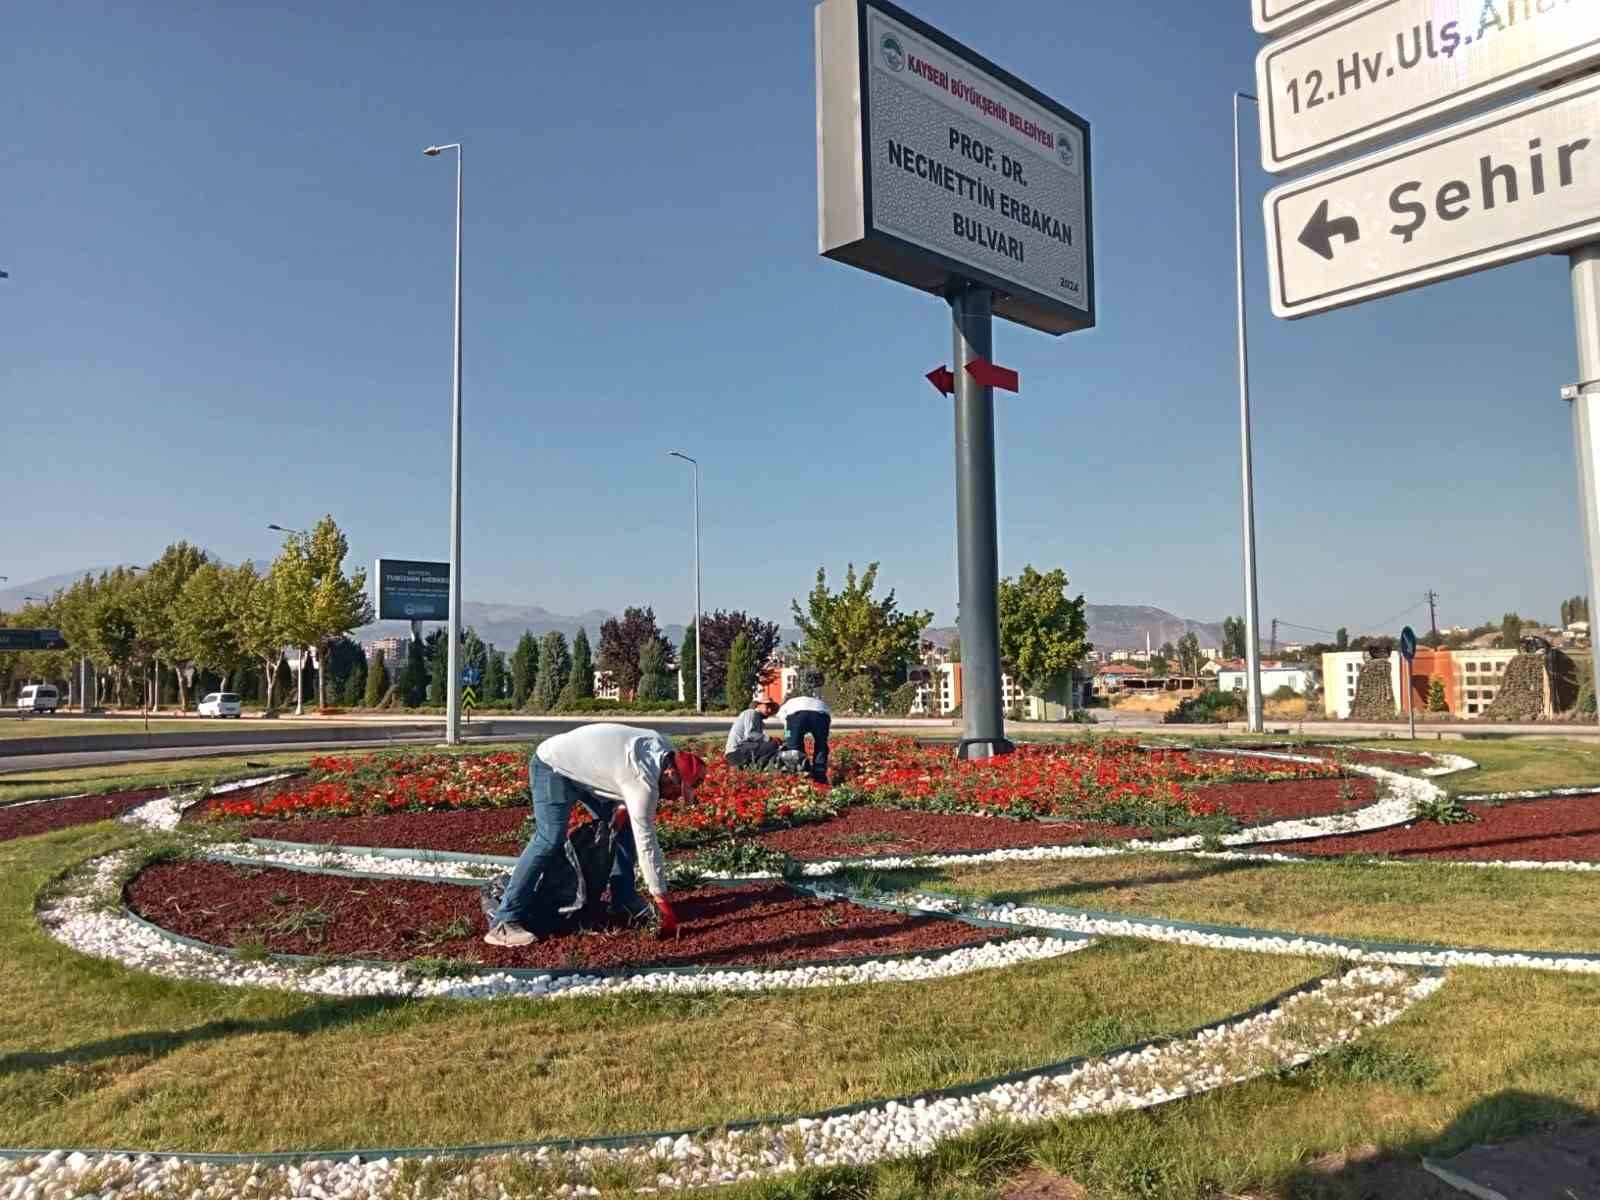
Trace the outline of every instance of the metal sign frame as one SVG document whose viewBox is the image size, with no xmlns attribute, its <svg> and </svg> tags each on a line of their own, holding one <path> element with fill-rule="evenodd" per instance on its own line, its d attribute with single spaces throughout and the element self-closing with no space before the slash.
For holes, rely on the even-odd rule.
<svg viewBox="0 0 1600 1200">
<path fill-rule="evenodd" d="M 824 10 L 840 0 L 826 0 L 816 6 L 817 148 L 819 175 L 819 239 L 825 226 L 855 226 L 854 211 L 860 211 L 860 227 L 854 240 L 821 246 L 822 255 L 945 297 L 967 284 L 981 286 L 995 292 L 993 314 L 1043 332 L 1058 334 L 1094 327 L 1096 320 L 1093 209 L 1093 159 L 1090 126 L 1087 120 L 982 55 L 886 0 L 846 0 L 854 4 L 856 44 L 853 60 L 846 65 L 838 53 L 827 53 Z M 1084 202 L 1084 305 L 1075 305 L 877 228 L 874 221 L 871 131 L 869 10 L 875 10 L 900 24 L 1074 128 L 1081 137 Z M 839 145 L 838 126 L 849 119 L 855 125 L 851 147 Z M 847 198 L 853 211 L 838 203 L 852 174 L 857 194 Z M 852 97 L 855 111 L 842 111 L 842 96 Z"/>
<path fill-rule="evenodd" d="M 1264 35 L 1278 35 L 1316 20 L 1340 8 L 1355 2 L 1355 0 L 1251 0 L 1252 24 L 1256 31 Z"/>
</svg>

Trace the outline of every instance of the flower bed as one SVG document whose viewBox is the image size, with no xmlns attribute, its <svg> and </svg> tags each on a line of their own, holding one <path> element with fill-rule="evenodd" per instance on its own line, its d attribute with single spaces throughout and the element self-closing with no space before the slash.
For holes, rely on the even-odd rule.
<svg viewBox="0 0 1600 1200">
<path fill-rule="evenodd" d="M 146 789 L 89 796 L 68 797 L 38 801 L 27 801 L 0 807 L 0 842 L 115 818 L 128 810 L 166 793 L 166 789 Z"/>
<path fill-rule="evenodd" d="M 774 882 L 674 891 L 673 902 L 683 929 L 678 939 L 662 941 L 641 930 L 623 928 L 561 934 L 524 948 L 490 947 L 480 940 L 485 927 L 477 888 L 404 880 L 372 880 L 193 861 L 159 863 L 146 868 L 126 887 L 125 898 L 133 912 L 171 931 L 222 946 L 249 946 L 277 953 L 398 961 L 427 957 L 492 966 L 562 970 L 602 970 L 645 966 L 768 965 L 836 960 L 860 956 L 940 951 L 997 940 L 996 931 L 935 915 L 905 916 L 842 901 L 817 899 Z"/>
<path fill-rule="evenodd" d="M 1470 823 L 1446 824 L 1422 822 L 1375 832 L 1275 845 L 1272 850 L 1285 854 L 1331 856 L 1350 855 L 1391 855 L 1395 857 L 1467 861 L 1514 861 L 1567 862 L 1600 861 L 1600 796 L 1583 796 L 1500 804 L 1470 804 L 1463 806 L 1479 819 Z"/>
<path fill-rule="evenodd" d="M 236 819 L 326 817 L 393 812 L 525 806 L 529 803 L 527 758 L 509 751 L 480 754 L 403 753 L 312 757 L 306 778 L 207 801 L 205 814 Z"/>
</svg>

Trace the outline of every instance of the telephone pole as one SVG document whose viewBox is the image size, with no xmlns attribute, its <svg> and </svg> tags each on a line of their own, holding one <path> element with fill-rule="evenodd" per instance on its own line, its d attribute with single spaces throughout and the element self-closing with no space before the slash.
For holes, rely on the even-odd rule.
<svg viewBox="0 0 1600 1200">
<path fill-rule="evenodd" d="M 1271 656 L 1276 657 L 1277 649 L 1279 619 L 1273 618 L 1271 625 L 1271 645 L 1269 653 Z"/>
<path fill-rule="evenodd" d="M 1436 591 L 1429 589 L 1426 593 L 1426 598 L 1430 608 L 1430 622 L 1433 642 L 1436 647 L 1439 642 L 1439 634 L 1436 607 L 1438 595 Z"/>
</svg>

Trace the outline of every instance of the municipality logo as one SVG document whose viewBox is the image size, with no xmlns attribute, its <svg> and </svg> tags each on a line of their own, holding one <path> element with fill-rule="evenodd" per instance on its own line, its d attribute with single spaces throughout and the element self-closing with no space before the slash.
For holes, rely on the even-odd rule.
<svg viewBox="0 0 1600 1200">
<path fill-rule="evenodd" d="M 1057 134 L 1057 145 L 1058 155 L 1064 167 L 1072 171 L 1076 168 L 1075 151 L 1071 137 L 1067 132 L 1063 131 Z"/>
<path fill-rule="evenodd" d="M 898 72 L 904 68 L 905 62 L 905 53 L 897 38 L 892 34 L 886 34 L 883 38 L 880 46 L 883 59 L 890 70 Z"/>
</svg>

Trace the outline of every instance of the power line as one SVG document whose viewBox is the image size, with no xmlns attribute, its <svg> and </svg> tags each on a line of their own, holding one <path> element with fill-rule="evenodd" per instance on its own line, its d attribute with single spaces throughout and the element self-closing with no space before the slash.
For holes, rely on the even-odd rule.
<svg viewBox="0 0 1600 1200">
<path fill-rule="evenodd" d="M 1382 622 L 1376 623 L 1375 628 L 1381 632 L 1392 625 L 1396 621 L 1406 616 L 1427 604 L 1429 600 L 1423 599 Z"/>
</svg>

